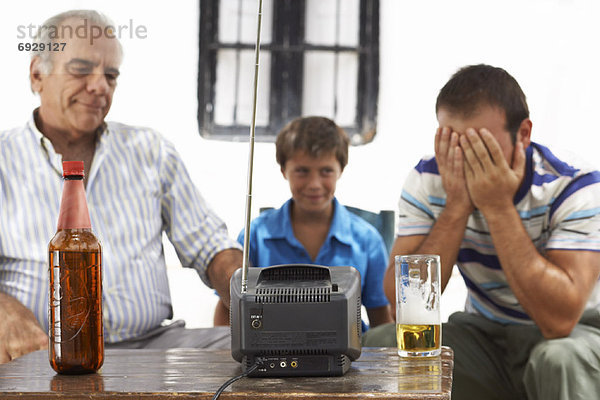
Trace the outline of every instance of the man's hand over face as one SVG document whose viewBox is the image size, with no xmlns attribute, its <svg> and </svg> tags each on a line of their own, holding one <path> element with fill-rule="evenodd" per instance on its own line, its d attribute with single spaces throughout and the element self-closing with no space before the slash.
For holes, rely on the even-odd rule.
<svg viewBox="0 0 600 400">
<path fill-rule="evenodd" d="M 525 169 L 525 155 L 523 144 L 518 140 L 513 151 L 513 164 L 511 168 L 503 154 L 501 147 L 490 131 L 484 128 L 478 132 L 470 128 L 460 138 L 460 145 L 463 151 L 465 160 L 464 165 L 467 188 L 474 205 L 484 213 L 500 211 L 513 204 L 513 199 L 521 183 Z"/>
<path fill-rule="evenodd" d="M 451 131 L 449 127 L 439 127 L 435 136 L 435 155 L 440 175 L 442 180 L 442 184 L 447 196 L 446 203 L 446 209 L 456 211 L 463 215 L 468 215 L 473 211 L 474 207 L 468 191 L 465 178 L 463 153 L 459 144 L 459 134 Z"/>
</svg>

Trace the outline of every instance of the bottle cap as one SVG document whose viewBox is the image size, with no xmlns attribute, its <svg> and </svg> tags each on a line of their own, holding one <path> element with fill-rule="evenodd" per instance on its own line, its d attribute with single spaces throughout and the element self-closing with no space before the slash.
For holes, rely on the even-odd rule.
<svg viewBox="0 0 600 400">
<path fill-rule="evenodd" d="M 84 165 L 83 161 L 63 161 L 63 176 L 84 176 Z"/>
</svg>

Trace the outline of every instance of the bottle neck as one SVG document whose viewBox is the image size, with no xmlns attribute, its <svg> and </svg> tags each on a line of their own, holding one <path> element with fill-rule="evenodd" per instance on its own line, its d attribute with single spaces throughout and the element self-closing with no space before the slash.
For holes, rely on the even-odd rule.
<svg viewBox="0 0 600 400">
<path fill-rule="evenodd" d="M 67 176 L 65 178 L 57 227 L 58 230 L 65 229 L 91 229 L 91 224 L 82 177 Z"/>
</svg>

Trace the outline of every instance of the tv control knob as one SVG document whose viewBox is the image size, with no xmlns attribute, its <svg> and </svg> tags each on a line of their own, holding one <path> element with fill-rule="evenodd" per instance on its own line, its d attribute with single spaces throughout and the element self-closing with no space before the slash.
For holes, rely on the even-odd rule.
<svg viewBox="0 0 600 400">
<path fill-rule="evenodd" d="M 251 322 L 251 326 L 255 329 L 259 329 L 262 325 L 262 323 L 260 319 L 253 319 Z"/>
</svg>

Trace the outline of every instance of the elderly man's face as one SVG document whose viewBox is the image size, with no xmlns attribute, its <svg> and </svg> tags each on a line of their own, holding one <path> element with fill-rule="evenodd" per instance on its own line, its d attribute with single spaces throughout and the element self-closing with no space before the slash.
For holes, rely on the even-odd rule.
<svg viewBox="0 0 600 400">
<path fill-rule="evenodd" d="M 121 61 L 121 52 L 117 40 L 106 37 L 95 39 L 90 45 L 90 38 L 81 38 L 75 37 L 60 39 L 67 43 L 63 51 L 57 51 L 52 54 L 53 65 L 51 73 L 47 75 L 41 73 L 35 76 L 35 60 L 32 66 L 32 89 L 39 93 L 41 99 L 40 114 L 44 123 L 55 129 L 66 130 L 74 133 L 85 134 L 93 132 L 101 125 L 110 108 Z M 67 20 L 62 24 L 70 24 L 75 28 L 82 20 Z"/>
</svg>

